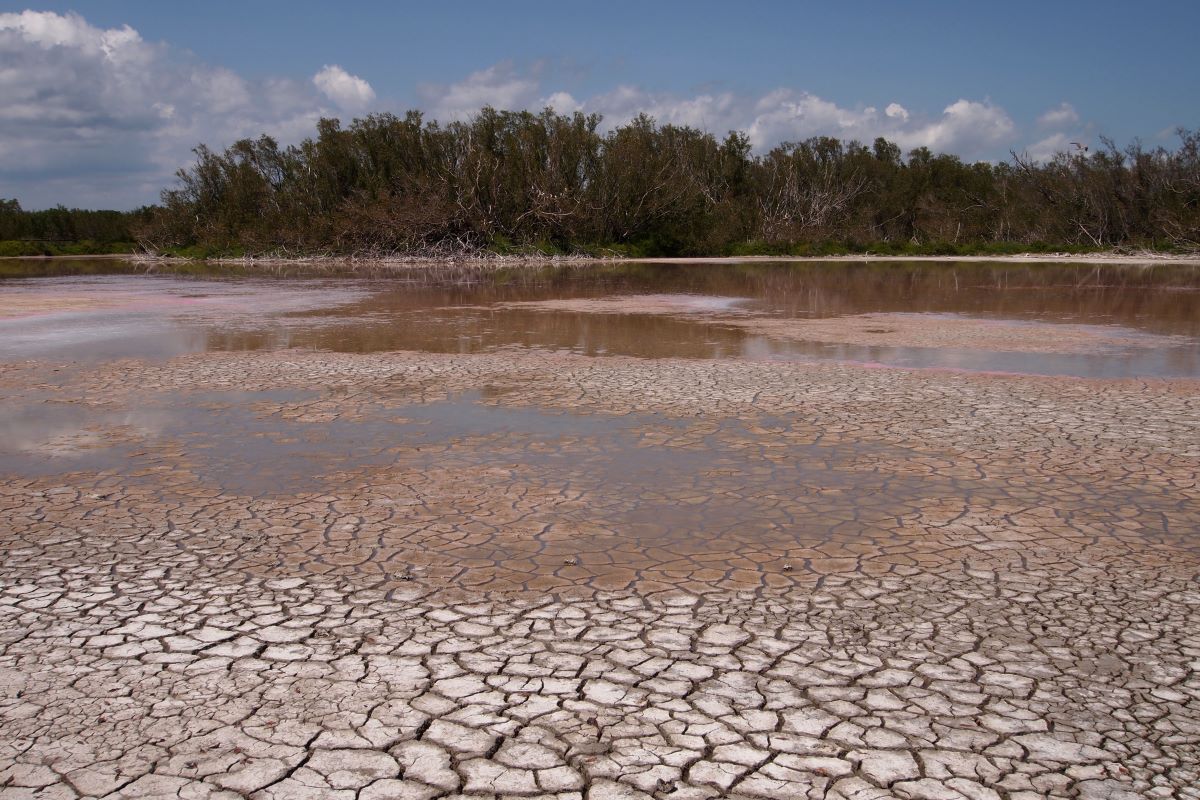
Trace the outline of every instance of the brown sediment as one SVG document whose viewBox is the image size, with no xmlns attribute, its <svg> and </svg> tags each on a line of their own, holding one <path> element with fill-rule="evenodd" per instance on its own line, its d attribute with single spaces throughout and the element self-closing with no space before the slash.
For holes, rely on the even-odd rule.
<svg viewBox="0 0 1200 800">
<path fill-rule="evenodd" d="M 948 314 L 880 313 L 816 319 L 771 319 L 733 320 L 731 324 L 754 333 L 779 339 L 868 346 L 912 347 L 966 349 L 1000 352 L 1079 354 L 1100 353 L 1117 349 L 1170 347 L 1191 342 L 1187 337 L 1149 334 L 1114 326 L 1084 325 L 1056 322 L 1003 320 L 968 317 Z"/>
<path fill-rule="evenodd" d="M 992 319 L 944 313 L 874 313 L 814 318 L 781 318 L 758 314 L 740 298 L 717 298 L 699 295 L 634 295 L 599 298 L 577 298 L 503 303 L 500 307 L 586 314 L 625 314 L 701 318 L 707 323 L 723 325 L 774 339 L 865 346 L 945 348 L 1008 352 L 1068 354 L 1097 353 L 1115 349 L 1168 347 L 1191 342 L 1189 337 L 1150 334 L 1116 326 L 1087 325 L 1030 320 Z"/>
<path fill-rule="evenodd" d="M 448 256 L 395 255 L 373 256 L 266 256 L 205 259 L 213 263 L 273 265 L 285 264 L 376 265 L 414 265 L 441 266 L 458 264 L 503 266 L 524 264 L 603 263 L 696 264 L 862 262 L 884 263 L 897 262 L 947 263 L 954 262 L 1046 263 L 1063 262 L 1094 264 L 1135 265 L 1161 263 L 1200 265 L 1200 256 L 1194 254 L 1147 251 L 1135 252 L 1113 252 L 1092 253 L 1032 253 L 964 256 L 960 255 L 933 255 L 925 256 L 861 254 L 822 256 L 726 256 L 666 257 L 655 258 L 572 254 L 553 256 L 534 254 L 502 255 L 483 253 Z M 179 257 L 138 254 L 131 256 L 100 256 L 107 258 L 125 258 L 148 264 L 161 263 L 190 263 L 198 260 Z M 44 259 L 48 257 L 35 256 L 23 258 Z"/>
<path fill-rule="evenodd" d="M 583 357 L 530 349 L 485 354 L 240 352 L 79 365 L 0 363 L 0 388 L 9 418 L 28 420 L 19 455 L 0 448 L 0 796 L 339 798 L 649 798 L 1186 796 L 1200 777 L 1200 689 L 1196 671 L 1200 561 L 1200 383 L 1194 380 L 1088 380 L 867 369 L 846 364 Z"/>
<path fill-rule="evenodd" d="M 651 258 L 627 259 L 645 263 L 721 263 L 725 264 L 787 262 L 901 262 L 946 263 L 955 262 L 978 263 L 984 262 L 1033 263 L 1067 262 L 1089 264 L 1122 264 L 1131 265 L 1161 263 L 1200 264 L 1200 257 L 1194 254 L 1143 251 L 1139 252 L 1059 253 L 1029 253 L 1006 255 L 982 255 L 960 256 L 935 255 L 921 256 L 862 254 L 851 254 L 831 256 L 751 256 Z"/>
</svg>

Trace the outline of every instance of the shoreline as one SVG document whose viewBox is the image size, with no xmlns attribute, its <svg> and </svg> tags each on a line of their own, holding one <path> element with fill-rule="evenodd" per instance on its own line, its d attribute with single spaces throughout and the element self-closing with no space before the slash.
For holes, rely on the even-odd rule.
<svg viewBox="0 0 1200 800">
<path fill-rule="evenodd" d="M 211 264 L 254 266 L 390 266 L 405 267 L 422 266 L 439 267 L 458 266 L 483 267 L 648 263 L 666 265 L 768 263 L 878 263 L 901 262 L 942 263 L 1064 263 L 1132 265 L 1170 264 L 1200 266 L 1200 254 L 1188 255 L 1146 252 L 1133 254 L 1119 253 L 1036 253 L 985 255 L 898 255 L 856 254 L 821 256 L 703 256 L 669 257 L 536 256 L 357 257 L 347 256 L 250 257 L 193 258 L 139 254 L 109 254 L 0 257 L 0 262 L 15 261 L 116 260 L 148 265 Z"/>
<path fill-rule="evenodd" d="M 709 257 L 646 258 L 642 259 L 613 259 L 618 262 L 661 263 L 675 263 L 679 264 L 698 263 L 811 262 L 914 262 L 947 263 L 959 262 L 1064 263 L 1124 264 L 1135 265 L 1142 264 L 1171 263 L 1189 265 L 1200 265 L 1200 255 L 1182 255 L 1156 253 L 1141 255 L 1109 254 L 1070 254 L 1066 253 L 1036 254 L 950 256 L 946 255 L 906 256 L 878 255 L 807 256 L 803 257 L 780 256 Z"/>
<path fill-rule="evenodd" d="M 127 260 L 135 258 L 138 254 L 124 253 L 105 253 L 101 254 L 63 255 L 6 256 L 0 256 L 0 261 L 45 261 L 78 259 L 99 260 Z"/>
</svg>

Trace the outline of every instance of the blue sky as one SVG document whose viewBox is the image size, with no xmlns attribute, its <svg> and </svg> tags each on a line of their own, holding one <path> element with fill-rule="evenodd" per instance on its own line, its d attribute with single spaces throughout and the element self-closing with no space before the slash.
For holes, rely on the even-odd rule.
<svg viewBox="0 0 1200 800">
<path fill-rule="evenodd" d="M 638 111 L 722 133 L 730 127 L 746 128 L 759 148 L 817 133 L 864 139 L 883 134 L 908 147 L 924 144 L 972 159 L 999 159 L 1015 148 L 1045 159 L 1074 139 L 1096 143 L 1100 135 L 1169 145 L 1174 127 L 1200 128 L 1200 71 L 1195 54 L 1200 2 L 872 2 L 703 2 L 511 3 L 109 2 L 0 4 L 0 76 L 0 159 L 0 196 L 18 196 L 28 208 L 52 204 L 129 206 L 152 201 L 198 140 L 220 147 L 237 137 L 265 130 L 288 142 L 306 134 L 316 117 L 419 107 L 438 117 L 462 117 L 481 104 L 597 111 L 616 123 Z"/>
</svg>

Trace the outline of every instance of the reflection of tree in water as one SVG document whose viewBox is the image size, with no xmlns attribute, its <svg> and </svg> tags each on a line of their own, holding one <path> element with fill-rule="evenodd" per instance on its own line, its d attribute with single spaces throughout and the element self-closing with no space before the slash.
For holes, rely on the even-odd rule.
<svg viewBox="0 0 1200 800">
<path fill-rule="evenodd" d="M 452 321 L 473 314 L 496 321 L 492 304 L 565 298 L 603 297 L 615 294 L 687 293 L 752 298 L 755 309 L 788 316 L 828 316 L 886 311 L 962 313 L 1033 319 L 1068 319 L 1080 323 L 1122 324 L 1155 332 L 1198 335 L 1200 323 L 1200 268 L 1182 265 L 1132 267 L 1125 265 L 1006 264 L 906 262 L 796 262 L 792 263 L 691 264 L 586 264 L 556 267 L 512 267 L 480 273 L 470 284 L 446 284 L 436 276 L 423 279 L 420 269 L 397 273 L 397 279 L 373 281 L 369 296 L 334 311 L 339 315 L 363 319 L 367 325 L 405 313 L 446 309 L 438 315 Z M 301 315 L 324 316 L 327 310 L 313 310 Z"/>
<path fill-rule="evenodd" d="M 694 264 L 630 263 L 576 263 L 520 266 L 356 267 L 348 278 L 345 265 L 160 265 L 148 277 L 146 267 L 116 260 L 31 264 L 22 275 L 86 281 L 88 288 L 127 289 L 173 299 L 201 297 L 200 306 L 160 312 L 200 335 L 207 350 L 307 347 L 353 352 L 405 349 L 439 352 L 478 352 L 505 346 L 546 347 L 590 354 L 625 354 L 646 356 L 721 357 L 745 352 L 746 332 L 708 323 L 701 313 L 690 317 L 542 312 L 497 307 L 506 303 L 648 294 L 689 294 L 747 299 L 743 311 L 770 316 L 807 318 L 872 313 L 913 312 L 957 313 L 995 318 L 1125 326 L 1148 333 L 1200 336 L 1200 268 L 1173 263 L 1141 267 L 1099 264 L 964 262 L 798 262 Z M 224 303 L 227 296 L 238 308 L 209 307 L 208 303 Z"/>
</svg>

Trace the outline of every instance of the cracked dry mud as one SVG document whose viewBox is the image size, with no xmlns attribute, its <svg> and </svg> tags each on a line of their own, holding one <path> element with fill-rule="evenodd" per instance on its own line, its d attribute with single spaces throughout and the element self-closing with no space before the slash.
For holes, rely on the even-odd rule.
<svg viewBox="0 0 1200 800">
<path fill-rule="evenodd" d="M 162 361 L 0 364 L 0 389 L 11 415 L 33 406 L 58 409 L 55 424 L 0 459 L 0 798 L 386 798 L 1083 798 L 1200 797 L 1200 598 L 1196 531 L 1200 528 L 1200 385 L 1191 380 L 1105 381 L 875 369 L 836 364 L 577 357 L 529 350 L 470 355 L 279 352 L 199 354 Z"/>
</svg>

